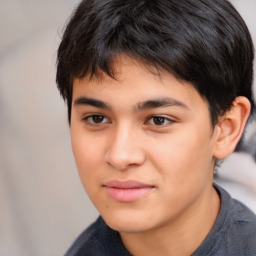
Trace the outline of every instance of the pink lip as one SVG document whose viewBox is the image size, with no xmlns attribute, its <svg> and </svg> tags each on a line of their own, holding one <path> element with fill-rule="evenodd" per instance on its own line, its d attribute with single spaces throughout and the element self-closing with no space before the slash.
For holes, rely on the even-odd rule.
<svg viewBox="0 0 256 256">
<path fill-rule="evenodd" d="M 112 180 L 114 181 L 107 182 L 104 187 L 105 187 L 109 196 L 113 199 L 120 202 L 129 202 L 136 201 L 144 197 L 151 191 L 154 189 L 154 186 L 149 185 L 141 183 L 137 181 L 131 180 L 126 181 L 122 181 Z"/>
</svg>

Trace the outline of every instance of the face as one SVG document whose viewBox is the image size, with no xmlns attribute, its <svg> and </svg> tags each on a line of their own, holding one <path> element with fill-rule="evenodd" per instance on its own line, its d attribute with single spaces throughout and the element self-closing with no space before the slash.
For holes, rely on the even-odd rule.
<svg viewBox="0 0 256 256">
<path fill-rule="evenodd" d="M 91 200 L 109 226 L 121 232 L 141 232 L 157 229 L 164 225 L 173 224 L 183 220 L 188 216 L 195 213 L 198 205 L 206 207 L 213 189 L 212 182 L 214 163 L 213 157 L 215 133 L 210 121 L 210 117 L 207 103 L 190 84 L 183 83 L 170 74 L 153 75 L 140 63 L 123 56 L 115 60 L 116 80 L 104 75 L 100 79 L 87 77 L 75 80 L 73 86 L 73 98 L 71 118 L 71 133 L 72 147 L 80 177 L 83 185 Z"/>
</svg>

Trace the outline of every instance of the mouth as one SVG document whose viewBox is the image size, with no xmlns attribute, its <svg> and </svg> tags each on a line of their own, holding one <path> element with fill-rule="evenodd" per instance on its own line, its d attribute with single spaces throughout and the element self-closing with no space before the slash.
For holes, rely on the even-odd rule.
<svg viewBox="0 0 256 256">
<path fill-rule="evenodd" d="M 154 186 L 141 183 L 137 181 L 132 180 L 124 181 L 120 181 L 114 180 L 105 184 L 104 186 L 109 196 L 116 201 L 121 202 L 131 202 L 136 201 L 145 197 L 155 188 Z"/>
</svg>

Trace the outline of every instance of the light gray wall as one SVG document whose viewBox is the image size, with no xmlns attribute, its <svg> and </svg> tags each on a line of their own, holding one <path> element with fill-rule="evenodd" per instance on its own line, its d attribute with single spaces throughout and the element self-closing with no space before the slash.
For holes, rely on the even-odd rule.
<svg viewBox="0 0 256 256">
<path fill-rule="evenodd" d="M 71 150 L 65 105 L 60 97 L 55 84 L 55 66 L 56 52 L 62 27 L 77 1 L 57 0 L 1 0 L 0 6 L 0 162 L 0 256 L 41 256 L 62 255 L 76 236 L 94 219 L 97 214 L 84 192 L 78 177 Z"/>
</svg>

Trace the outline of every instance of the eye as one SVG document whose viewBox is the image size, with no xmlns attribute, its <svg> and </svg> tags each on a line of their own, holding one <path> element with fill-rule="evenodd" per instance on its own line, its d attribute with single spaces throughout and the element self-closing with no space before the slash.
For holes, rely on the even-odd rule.
<svg viewBox="0 0 256 256">
<path fill-rule="evenodd" d="M 109 123 L 109 119 L 106 117 L 102 115 L 96 114 L 92 114 L 94 115 L 89 115 L 83 118 L 84 121 L 87 121 L 85 122 L 91 125 L 95 125 Z"/>
<path fill-rule="evenodd" d="M 162 116 L 154 116 L 150 117 L 147 121 L 148 124 L 156 126 L 163 126 L 173 123 L 174 121 L 169 118 Z"/>
</svg>

